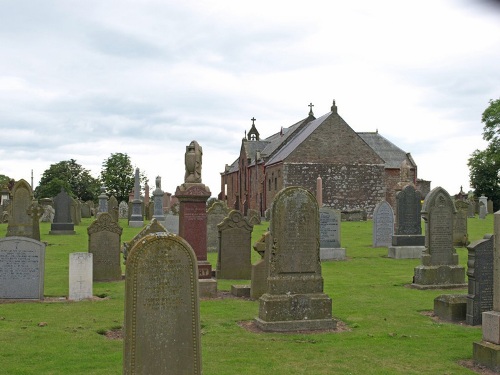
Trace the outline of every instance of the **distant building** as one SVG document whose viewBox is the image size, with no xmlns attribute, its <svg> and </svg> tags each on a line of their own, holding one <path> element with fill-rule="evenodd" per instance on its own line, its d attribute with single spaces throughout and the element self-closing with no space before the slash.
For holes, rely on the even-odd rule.
<svg viewBox="0 0 500 375">
<path fill-rule="evenodd" d="M 323 195 L 323 205 L 344 211 L 365 210 L 370 217 L 377 203 L 385 198 L 394 208 L 396 191 L 407 183 L 417 184 L 417 166 L 410 154 L 402 150 L 376 132 L 366 132 L 356 133 L 339 115 L 334 101 L 330 112 L 316 119 L 310 109 L 308 117 L 262 140 L 253 120 L 251 128 L 242 141 L 239 157 L 221 173 L 221 192 L 218 198 L 227 202 L 228 207 L 240 210 L 246 214 L 248 209 L 257 209 L 263 214 L 270 206 L 277 192 L 288 186 L 303 186 L 315 195 L 318 175 L 322 177 Z"/>
</svg>

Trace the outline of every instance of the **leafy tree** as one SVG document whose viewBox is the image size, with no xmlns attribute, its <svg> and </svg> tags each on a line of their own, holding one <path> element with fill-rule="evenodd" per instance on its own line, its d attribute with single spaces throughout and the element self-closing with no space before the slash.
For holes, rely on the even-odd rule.
<svg viewBox="0 0 500 375">
<path fill-rule="evenodd" d="M 500 99 L 495 100 L 489 100 L 490 105 L 487 108 L 482 115 L 482 122 L 484 123 L 483 134 L 483 138 L 488 141 L 498 140 L 500 132 Z"/>
<path fill-rule="evenodd" d="M 114 153 L 102 163 L 101 179 L 106 188 L 107 193 L 116 197 L 119 202 L 124 201 L 128 201 L 129 193 L 134 189 L 135 173 L 133 166 L 132 166 L 130 157 L 125 153 Z"/>
<path fill-rule="evenodd" d="M 0 175 L 0 187 L 7 186 L 8 186 L 9 183 L 11 179 L 9 179 L 11 178 L 5 175 L 1 174 Z"/>
<path fill-rule="evenodd" d="M 35 198 L 54 197 L 60 192 L 62 187 L 70 195 L 83 201 L 92 200 L 97 200 L 100 184 L 99 180 L 91 176 L 89 171 L 85 169 L 73 159 L 66 161 L 62 161 L 51 165 L 49 169 L 45 170 L 40 181 L 39 185 L 34 192 Z"/>
</svg>

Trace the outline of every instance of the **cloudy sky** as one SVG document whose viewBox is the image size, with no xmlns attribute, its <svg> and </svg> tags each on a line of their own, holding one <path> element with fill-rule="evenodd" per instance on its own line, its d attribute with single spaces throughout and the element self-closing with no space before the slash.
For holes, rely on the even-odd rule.
<svg viewBox="0 0 500 375">
<path fill-rule="evenodd" d="M 250 128 L 252 116 L 262 137 L 266 137 L 306 117 L 312 101 L 316 118 L 330 111 L 332 100 L 336 100 L 339 113 L 355 131 L 376 131 L 411 155 L 418 165 L 419 178 L 433 181 L 431 187 L 442 186 L 452 194 L 469 189 L 467 159 L 474 150 L 483 148 L 481 115 L 490 100 L 500 98 L 500 8 L 492 1 L 481 0 L 373 1 L 224 1 L 220 0 L 64 1 L 0 0 L 0 174 L 30 181 L 32 169 L 35 187 L 46 168 L 59 161 L 74 159 L 98 178 L 103 162 L 113 153 L 127 153 L 135 166 L 146 172 L 152 186 L 157 175 L 162 176 L 162 189 L 173 193 L 184 177 L 184 151 L 191 140 L 197 140 L 204 149 L 202 181 L 209 186 L 214 196 L 220 191 L 220 172 L 237 157 L 244 132 Z"/>
</svg>

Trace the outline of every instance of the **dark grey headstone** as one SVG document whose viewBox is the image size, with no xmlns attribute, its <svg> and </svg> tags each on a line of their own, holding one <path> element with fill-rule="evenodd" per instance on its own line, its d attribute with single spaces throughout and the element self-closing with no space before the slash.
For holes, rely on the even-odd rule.
<svg viewBox="0 0 500 375">
<path fill-rule="evenodd" d="M 55 212 L 53 222 L 51 225 L 51 229 L 50 234 L 75 234 L 74 228 L 74 224 L 71 217 L 71 210 L 72 198 L 63 190 L 53 199 L 53 201 Z"/>
<path fill-rule="evenodd" d="M 44 274 L 45 244 L 39 241 L 30 238 L 14 236 L 0 239 L 0 299 L 43 299 L 44 283 Z"/>
<path fill-rule="evenodd" d="M 422 235 L 421 220 L 421 193 L 411 185 L 407 185 L 404 189 L 396 194 L 396 235 Z"/>
<path fill-rule="evenodd" d="M 340 233 L 341 229 L 340 224 L 341 218 L 341 214 L 339 210 L 332 209 L 332 208 L 323 207 L 319 209 L 320 237 L 320 248 L 341 248 L 341 240 Z"/>
</svg>

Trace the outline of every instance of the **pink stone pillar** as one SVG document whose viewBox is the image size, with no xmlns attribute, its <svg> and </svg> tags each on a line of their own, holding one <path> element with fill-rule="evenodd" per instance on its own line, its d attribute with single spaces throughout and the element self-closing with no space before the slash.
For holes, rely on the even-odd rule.
<svg viewBox="0 0 500 375">
<path fill-rule="evenodd" d="M 322 206 L 322 179 L 319 175 L 317 179 L 317 184 L 316 197 L 319 208 L 323 207 Z"/>
</svg>

